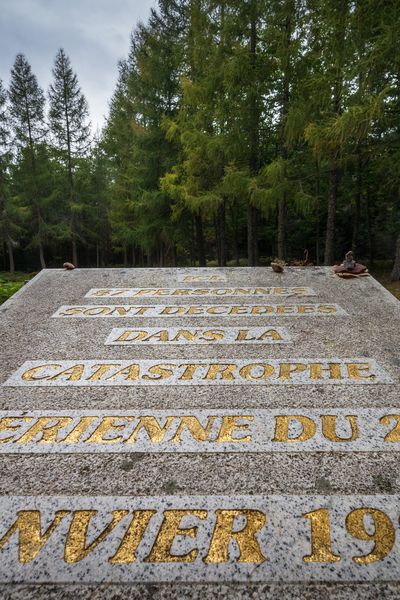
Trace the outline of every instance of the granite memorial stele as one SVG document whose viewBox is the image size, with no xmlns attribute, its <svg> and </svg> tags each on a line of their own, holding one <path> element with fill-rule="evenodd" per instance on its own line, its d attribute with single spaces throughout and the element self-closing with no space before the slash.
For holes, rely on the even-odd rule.
<svg viewBox="0 0 400 600">
<path fill-rule="evenodd" d="M 400 353 L 400 303 L 372 277 L 348 280 L 338 278 L 329 267 L 286 268 L 280 275 L 269 268 L 171 269 L 108 269 L 44 270 L 0 308 L 1 339 L 0 490 L 0 599 L 207 598 L 351 599 L 400 598 Z"/>
</svg>

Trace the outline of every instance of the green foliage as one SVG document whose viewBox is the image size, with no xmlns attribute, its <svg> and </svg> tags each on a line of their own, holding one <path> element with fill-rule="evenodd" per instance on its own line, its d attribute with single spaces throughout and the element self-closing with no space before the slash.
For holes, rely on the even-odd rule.
<svg viewBox="0 0 400 600">
<path fill-rule="evenodd" d="M 301 258 L 306 247 L 313 262 L 338 260 L 351 247 L 361 259 L 392 257 L 400 229 L 400 124 L 400 46 L 397 41 L 400 19 L 400 4 L 392 0 L 223 0 L 159 0 L 148 21 L 134 28 L 128 56 L 118 65 L 118 79 L 104 130 L 92 141 L 89 134 L 88 107 L 65 50 L 57 52 L 50 91 L 47 127 L 44 95 L 24 55 L 16 56 L 8 97 L 0 84 L 0 248 L 5 264 L 31 262 L 35 268 L 38 253 L 42 267 L 47 257 L 56 266 L 68 259 L 89 265 L 115 264 L 138 265 L 266 264 L 273 255 L 282 259 Z"/>
</svg>

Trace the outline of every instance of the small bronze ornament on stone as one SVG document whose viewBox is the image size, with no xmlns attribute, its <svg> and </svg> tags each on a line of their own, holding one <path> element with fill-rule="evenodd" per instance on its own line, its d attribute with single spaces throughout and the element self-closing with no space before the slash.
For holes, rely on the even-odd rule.
<svg viewBox="0 0 400 600">
<path fill-rule="evenodd" d="M 352 251 L 346 252 L 345 258 L 342 264 L 334 266 L 334 272 L 340 277 L 349 279 L 350 278 L 355 278 L 369 276 L 368 270 L 366 266 L 356 262 Z"/>
<path fill-rule="evenodd" d="M 72 263 L 68 262 L 66 262 L 63 264 L 63 268 L 67 270 L 71 270 L 75 269 L 75 267 Z"/>
<path fill-rule="evenodd" d="M 281 273 L 284 271 L 284 268 L 286 264 L 285 261 L 284 261 L 280 259 L 275 259 L 275 260 L 271 262 L 271 266 L 274 272 Z"/>
</svg>

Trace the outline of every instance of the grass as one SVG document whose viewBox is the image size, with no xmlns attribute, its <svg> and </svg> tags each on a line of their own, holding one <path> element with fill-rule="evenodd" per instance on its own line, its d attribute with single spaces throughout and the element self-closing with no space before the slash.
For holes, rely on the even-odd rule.
<svg viewBox="0 0 400 600">
<path fill-rule="evenodd" d="M 29 273 L 17 272 L 13 274 L 6 272 L 0 271 L 0 305 L 4 302 L 21 288 L 27 280 L 31 279 L 36 273 Z"/>
<path fill-rule="evenodd" d="M 400 300 L 400 281 L 391 281 L 390 277 L 390 273 L 372 273 L 373 276 L 387 289 L 398 299 Z"/>
</svg>

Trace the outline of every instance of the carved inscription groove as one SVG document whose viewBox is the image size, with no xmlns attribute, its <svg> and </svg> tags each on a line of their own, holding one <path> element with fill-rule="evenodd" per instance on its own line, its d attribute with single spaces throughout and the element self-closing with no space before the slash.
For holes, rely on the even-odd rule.
<svg viewBox="0 0 400 600">
<path fill-rule="evenodd" d="M 1 497 L 0 550 L 1 557 L 0 582 L 28 582 L 67 581 L 71 582 L 132 581 L 308 581 L 315 578 L 322 581 L 397 580 L 400 561 L 399 541 L 399 496 L 286 496 L 257 496 L 137 497 Z"/>
<path fill-rule="evenodd" d="M 236 296 L 240 297 L 253 296 L 276 296 L 280 297 L 297 296 L 314 296 L 316 295 L 313 289 L 309 287 L 241 287 L 219 288 L 209 287 L 211 288 L 93 288 L 84 296 L 88 298 L 114 298 L 151 297 L 173 296 L 177 298 L 191 296 L 206 296 L 227 297 Z"/>
<path fill-rule="evenodd" d="M 354 410 L 333 408 L 321 410 L 257 410 L 235 411 L 213 410 L 189 411 L 180 410 L 122 411 L 42 411 L 22 412 L 6 411 L 0 413 L 0 453 L 91 452 L 280 452 L 316 451 L 331 452 L 400 451 L 400 436 L 399 432 L 400 410 L 395 408 Z"/>
<path fill-rule="evenodd" d="M 250 328 L 172 328 L 164 329 L 147 327 L 142 329 L 124 328 L 116 328 L 112 330 L 105 343 L 107 345 L 116 345 L 120 346 L 139 345 L 143 346 L 155 344 L 180 345 L 187 344 L 274 344 L 290 343 L 290 338 L 286 329 L 278 327 Z"/>
<path fill-rule="evenodd" d="M 96 318 L 167 317 L 260 317 L 268 317 L 341 316 L 348 315 L 339 305 L 335 304 L 304 304 L 236 305 L 225 304 L 211 305 L 145 305 L 131 305 L 127 304 L 117 305 L 63 305 L 54 313 L 53 317 L 60 318 Z"/>
<path fill-rule="evenodd" d="M 161 385 L 299 385 L 303 384 L 354 385 L 367 385 L 393 382 L 388 374 L 373 360 L 365 358 L 351 358 L 311 359 L 298 358 L 277 360 L 235 360 L 231 359 L 199 360 L 191 362 L 172 359 L 163 361 L 148 360 L 130 361 L 79 360 L 75 361 L 27 361 L 5 382 L 4 386 L 76 386 Z"/>
</svg>

